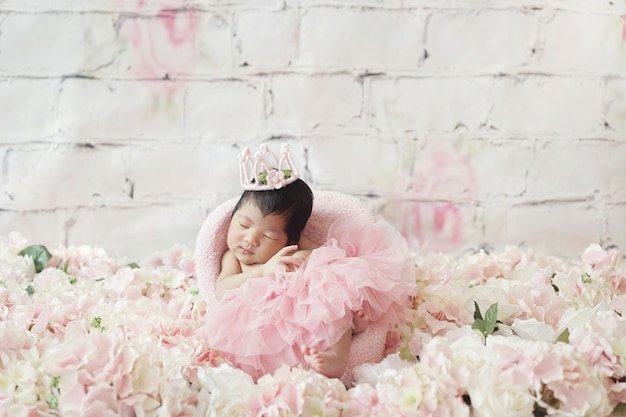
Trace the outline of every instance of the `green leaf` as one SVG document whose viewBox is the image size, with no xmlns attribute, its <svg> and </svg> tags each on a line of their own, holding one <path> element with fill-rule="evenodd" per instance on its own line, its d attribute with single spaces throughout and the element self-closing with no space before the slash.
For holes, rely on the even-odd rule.
<svg viewBox="0 0 626 417">
<path fill-rule="evenodd" d="M 492 334 L 495 329 L 497 323 L 497 319 L 498 303 L 494 303 L 486 311 L 484 320 L 485 324 L 485 329 L 489 332 L 486 334 Z"/>
<path fill-rule="evenodd" d="M 569 343 L 569 329 L 567 328 L 565 328 L 557 338 L 556 341 L 557 342 Z"/>
<path fill-rule="evenodd" d="M 550 278 L 550 283 L 556 293 L 560 292 L 558 286 L 554 284 L 554 278 L 555 278 L 557 274 L 555 273 L 554 272 Z"/>
<path fill-rule="evenodd" d="M 134 262 L 132 262 L 127 265 L 127 266 L 131 268 L 132 269 L 136 269 L 140 268 L 138 264 Z"/>
<path fill-rule="evenodd" d="M 49 261 L 52 257 L 51 253 L 47 249 L 45 246 L 39 245 L 32 245 L 25 248 L 17 254 L 23 256 L 30 256 L 34 262 L 35 268 L 37 273 L 41 272 L 46 266 Z"/>
<path fill-rule="evenodd" d="M 27 295 L 31 296 L 35 293 L 34 288 L 30 285 L 28 285 L 25 289 L 25 291 L 29 294 Z"/>
<path fill-rule="evenodd" d="M 474 318 L 475 318 L 472 328 L 478 330 L 485 336 L 492 334 L 498 322 L 497 317 L 497 303 L 491 305 L 487 310 L 483 319 L 478 303 L 474 302 L 475 306 Z"/>
<path fill-rule="evenodd" d="M 479 319 L 475 319 L 474 323 L 472 325 L 472 329 L 476 329 L 480 331 L 480 332 L 484 334 L 484 330 L 483 332 L 484 327 L 484 323 L 483 319 L 477 318 Z"/>
<path fill-rule="evenodd" d="M 476 301 L 474 301 L 475 310 L 474 311 L 474 319 L 477 320 L 481 320 L 482 322 L 483 318 L 482 315 L 480 311 L 480 307 L 478 305 Z"/>
</svg>

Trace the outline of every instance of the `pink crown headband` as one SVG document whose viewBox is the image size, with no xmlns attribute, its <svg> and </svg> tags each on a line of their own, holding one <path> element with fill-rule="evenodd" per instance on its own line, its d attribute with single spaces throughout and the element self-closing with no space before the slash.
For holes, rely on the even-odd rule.
<svg viewBox="0 0 626 417">
<path fill-rule="evenodd" d="M 254 155 L 254 160 L 251 156 L 250 150 L 246 147 L 239 155 L 240 169 L 240 181 L 243 189 L 257 191 L 279 189 L 295 181 L 298 177 L 298 173 L 294 166 L 289 150 L 289 145 L 284 142 L 281 146 L 281 154 L 280 159 L 270 150 L 267 144 L 260 145 L 259 150 Z"/>
</svg>

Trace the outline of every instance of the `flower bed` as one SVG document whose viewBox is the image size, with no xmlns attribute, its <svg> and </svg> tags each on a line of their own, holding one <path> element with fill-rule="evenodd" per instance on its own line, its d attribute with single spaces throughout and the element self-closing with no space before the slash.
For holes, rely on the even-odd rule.
<svg viewBox="0 0 626 417">
<path fill-rule="evenodd" d="M 221 362 L 195 333 L 207 307 L 193 278 L 194 268 L 190 250 L 178 246 L 133 263 L 126 259 L 115 259 L 94 246 L 50 248 L 33 246 L 16 233 L 0 239 L 0 415 L 99 416 L 299 416 L 317 415 L 332 416 L 608 416 L 626 400 L 626 279 L 621 254 L 592 244 L 577 261 L 536 255 L 512 246 L 496 254 L 477 253 L 458 257 L 432 253 L 416 258 L 416 277 L 420 289 L 405 323 L 398 329 L 397 350 L 381 363 L 358 368 L 358 385 L 347 390 L 338 380 L 325 378 L 311 371 L 283 368 L 254 382 L 244 373 Z"/>
</svg>

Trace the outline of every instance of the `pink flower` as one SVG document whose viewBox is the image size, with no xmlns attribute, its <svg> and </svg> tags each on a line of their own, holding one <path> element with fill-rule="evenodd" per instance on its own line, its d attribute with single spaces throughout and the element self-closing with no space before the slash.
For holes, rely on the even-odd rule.
<svg viewBox="0 0 626 417">
<path fill-rule="evenodd" d="M 273 170 L 268 171 L 266 179 L 267 185 L 274 189 L 279 189 L 285 186 L 286 181 L 285 180 L 285 173 L 281 170 L 271 169 Z"/>
<path fill-rule="evenodd" d="M 377 391 L 375 387 L 366 383 L 362 383 L 357 385 L 348 392 L 349 398 L 347 402 L 347 407 L 345 411 L 347 417 L 369 417 L 377 415 L 374 411 L 379 407 L 379 400 Z"/>
<path fill-rule="evenodd" d="M 281 411 L 282 415 L 291 415 L 295 416 L 306 415 L 317 415 L 340 416 L 343 405 L 347 398 L 346 388 L 338 379 L 330 379 L 314 371 L 300 368 L 290 368 L 285 366 L 280 368 L 272 375 L 265 375 L 258 380 L 258 385 L 262 392 L 262 404 L 258 415 L 264 415 Z"/>
<path fill-rule="evenodd" d="M 100 279 L 114 273 L 119 267 L 118 262 L 107 254 L 104 249 L 85 245 L 80 246 L 62 246 L 51 251 L 53 256 L 47 265 L 55 265 L 71 276 L 89 279 Z"/>
</svg>

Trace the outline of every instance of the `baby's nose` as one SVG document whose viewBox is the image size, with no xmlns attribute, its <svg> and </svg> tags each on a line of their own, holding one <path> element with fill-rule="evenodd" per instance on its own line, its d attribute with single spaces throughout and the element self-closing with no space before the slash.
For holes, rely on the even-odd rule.
<svg viewBox="0 0 626 417">
<path fill-rule="evenodd" d="M 244 239 L 247 243 L 253 246 L 258 246 L 259 242 L 259 238 L 258 233 L 253 231 L 249 231 Z"/>
</svg>

